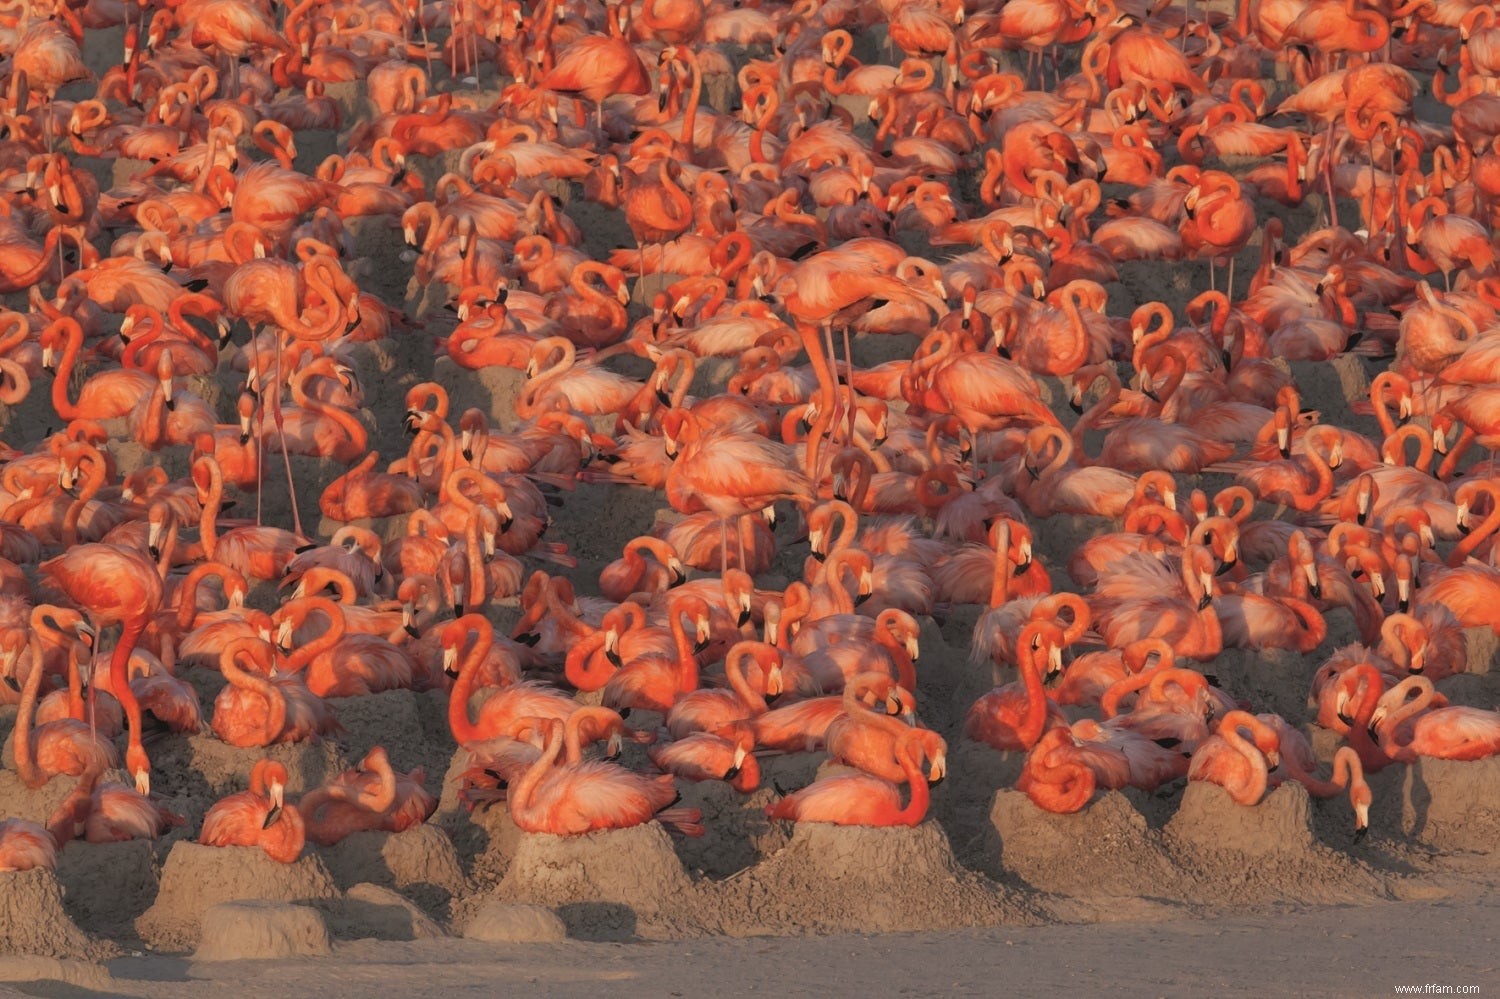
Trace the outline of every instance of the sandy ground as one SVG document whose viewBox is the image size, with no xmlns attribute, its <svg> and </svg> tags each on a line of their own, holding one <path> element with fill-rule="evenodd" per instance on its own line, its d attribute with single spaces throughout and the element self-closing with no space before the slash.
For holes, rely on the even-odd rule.
<svg viewBox="0 0 1500 999">
<path fill-rule="evenodd" d="M 203 963 L 160 957 L 124 957 L 109 963 L 107 973 L 93 967 L 57 967 L 69 980 L 0 986 L 0 994 L 66 998 L 100 994 L 176 999 L 231 986 L 244 999 L 300 993 L 328 997 L 413 994 L 482 997 L 529 985 L 553 996 L 592 996 L 604 989 L 651 995 L 736 994 L 923 994 L 972 995 L 1057 993 L 1134 996 L 1393 996 L 1395 984 L 1477 985 L 1485 995 L 1500 981 L 1493 954 L 1500 939 L 1500 911 L 1477 893 L 1441 901 L 1308 910 L 1287 908 L 1262 915 L 1087 926 L 1074 925 L 812 938 L 697 940 L 679 943 L 510 945 L 497 955 L 494 946 L 464 941 L 340 945 L 335 960 Z M 12 978 L 21 965 L 0 960 L 0 979 Z"/>
</svg>

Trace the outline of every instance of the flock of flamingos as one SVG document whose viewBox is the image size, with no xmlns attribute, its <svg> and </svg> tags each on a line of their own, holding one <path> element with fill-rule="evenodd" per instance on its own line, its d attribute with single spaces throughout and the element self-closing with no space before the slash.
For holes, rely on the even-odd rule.
<svg viewBox="0 0 1500 999">
<path fill-rule="evenodd" d="M 634 6 L 585 0 L 305 0 L 292 9 L 253 0 L 37 0 L 0 18 L 0 292 L 0 399 L 50 392 L 52 430 L 12 422 L 0 480 L 0 695 L 18 711 L 5 762 L 28 787 L 77 782 L 48 823 L 0 822 L 0 871 L 52 866 L 68 842 L 158 837 L 189 820 L 207 845 L 256 847 L 283 863 L 362 829 L 399 831 L 428 820 L 435 794 L 381 750 L 295 801 L 263 747 L 337 733 L 340 699 L 400 688 L 445 692 L 470 807 L 505 807 L 521 831 L 569 836 L 651 822 L 701 836 L 703 816 L 677 801 L 682 780 L 758 789 L 766 754 L 821 752 L 842 766 L 765 806 L 774 820 L 880 826 L 922 823 L 950 746 L 925 726 L 919 621 L 978 604 L 971 651 L 997 678 L 952 735 L 1025 756 L 1018 787 L 1044 810 L 1075 813 L 1099 790 L 1205 780 L 1248 807 L 1286 780 L 1349 802 L 1359 833 L 1369 824 L 1369 773 L 1426 757 L 1468 761 L 1500 753 L 1500 712 L 1447 703 L 1442 680 L 1467 669 L 1465 628 L 1499 629 L 1500 282 L 1491 230 L 1500 197 L 1500 8 L 1467 0 L 1242 0 L 1232 15 L 1137 0 L 649 0 Z M 381 339 L 432 342 L 431 328 L 351 278 L 356 228 L 402 229 L 416 286 L 458 318 L 437 349 L 461 367 L 525 371 L 509 428 L 424 382 L 405 397 L 409 452 L 388 463 L 372 452 L 351 345 Z M 585 578 L 548 514 L 582 483 L 660 490 L 681 519 L 629 542 L 597 578 Z M 241 746 L 247 788 L 188 818 L 153 799 L 150 743 L 163 727 Z M 1316 655 L 1307 717 L 1282 717 L 1225 695 L 1208 675 L 1227 646 Z M 1322 421 L 1280 360 L 1366 366 L 1379 440 Z M 1106 291 L 1125 261 L 1204 261 L 1204 289 L 1179 316 L 1159 300 L 1111 316 Z M 319 512 L 344 527 L 328 538 L 262 512 L 293 487 L 290 454 L 331 458 Z M 621 213 L 638 245 L 591 260 L 565 198 Z M 1037 540 L 1082 516 L 1099 519 L 1063 565 L 1045 565 Z M 80 57 L 86 34 L 123 24 L 120 61 L 96 77 Z M 339 130 L 338 153 L 299 170 L 295 139 L 304 130 Z M 161 464 L 122 475 L 111 447 L 127 440 L 161 454 Z M 871 367 L 850 349 L 894 334 L 915 346 Z M 1350 612 L 1361 643 L 1333 649 L 1324 614 Z M 759 589 L 777 555 L 806 563 L 785 589 Z M 106 190 L 77 158 L 133 163 Z M 1310 750 L 1308 723 L 1342 737 L 1330 762 Z M 486 611 L 518 596 L 522 617 L 509 636 Z M 717 394 L 693 396 L 713 358 L 732 376 Z M 652 769 L 618 762 L 625 740 L 643 744 Z"/>
</svg>

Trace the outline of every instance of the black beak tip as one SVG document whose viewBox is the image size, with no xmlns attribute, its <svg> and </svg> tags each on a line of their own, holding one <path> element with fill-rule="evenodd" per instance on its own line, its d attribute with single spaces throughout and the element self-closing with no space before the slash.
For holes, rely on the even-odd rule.
<svg viewBox="0 0 1500 999">
<path fill-rule="evenodd" d="M 472 462 L 474 457 L 472 448 L 463 448 L 461 453 L 466 462 Z"/>
<path fill-rule="evenodd" d="M 695 641 L 694 648 L 694 654 L 701 653 L 709 646 L 710 642 L 708 639 L 702 639 Z"/>
<path fill-rule="evenodd" d="M 149 545 L 147 550 L 150 557 L 154 560 L 160 559 L 161 553 L 159 546 L 153 545 Z"/>
<path fill-rule="evenodd" d="M 268 829 L 279 820 L 282 812 L 281 806 L 273 806 L 268 812 L 263 822 L 262 829 Z"/>
<path fill-rule="evenodd" d="M 1322 599 L 1322 589 L 1321 584 L 1315 582 L 1309 586 L 1309 592 L 1314 599 Z"/>
<path fill-rule="evenodd" d="M 1200 611 L 1208 608 L 1212 602 L 1212 596 L 1206 592 L 1200 599 L 1197 606 Z"/>
<path fill-rule="evenodd" d="M 605 652 L 606 659 L 613 665 L 618 668 L 622 666 L 622 659 L 618 652 L 613 650 Z"/>
<path fill-rule="evenodd" d="M 867 601 L 873 596 L 873 592 L 869 593 L 861 593 L 856 595 L 854 599 L 854 604 L 857 606 L 863 605 Z"/>
<path fill-rule="evenodd" d="M 741 768 L 737 766 L 731 766 L 724 774 L 721 779 L 726 782 L 734 779 L 741 773 Z"/>
<path fill-rule="evenodd" d="M 1069 400 L 1069 408 L 1076 414 L 1081 416 L 1084 410 L 1081 403 Z"/>
<path fill-rule="evenodd" d="M 1353 843 L 1360 843 L 1365 837 L 1368 832 L 1368 826 L 1361 826 L 1356 829 L 1353 838 Z"/>
<path fill-rule="evenodd" d="M 414 626 L 410 624 L 405 624 L 403 629 L 407 635 L 413 638 L 420 638 L 422 633 Z"/>
<path fill-rule="evenodd" d="M 4 679 L 6 686 L 15 692 L 20 692 L 21 687 L 15 677 L 11 676 L 6 676 Z"/>
<path fill-rule="evenodd" d="M 1237 564 L 1237 559 L 1230 559 L 1222 564 L 1217 571 L 1216 575 L 1222 576 L 1231 571 Z"/>
<path fill-rule="evenodd" d="M 752 616 L 750 610 L 743 610 L 739 615 L 737 619 L 737 627 L 743 627 L 750 622 Z"/>
</svg>

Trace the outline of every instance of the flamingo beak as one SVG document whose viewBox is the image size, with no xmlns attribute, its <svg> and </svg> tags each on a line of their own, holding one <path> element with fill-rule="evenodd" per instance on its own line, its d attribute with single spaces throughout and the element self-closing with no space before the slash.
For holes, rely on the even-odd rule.
<svg viewBox="0 0 1500 999">
<path fill-rule="evenodd" d="M 736 746 L 731 767 L 727 770 L 722 779 L 726 781 L 732 780 L 740 774 L 745 759 L 748 754 L 743 746 Z"/>
<path fill-rule="evenodd" d="M 1017 564 L 1016 571 L 1023 574 L 1029 571 L 1033 563 L 1033 550 L 1030 540 L 1022 540 L 1019 546 L 1019 550 L 1023 560 Z"/>
<path fill-rule="evenodd" d="M 284 787 L 279 783 L 273 783 L 270 790 L 272 806 L 267 813 L 262 828 L 267 830 L 280 819 L 284 806 Z"/>
<path fill-rule="evenodd" d="M 444 646 L 442 652 L 442 666 L 445 674 L 452 678 L 457 678 L 458 674 L 457 663 L 458 656 L 456 647 L 450 647 Z"/>
</svg>

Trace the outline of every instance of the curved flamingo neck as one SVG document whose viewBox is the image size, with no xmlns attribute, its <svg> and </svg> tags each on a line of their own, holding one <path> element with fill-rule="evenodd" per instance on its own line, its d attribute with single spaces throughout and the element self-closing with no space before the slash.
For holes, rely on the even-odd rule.
<svg viewBox="0 0 1500 999">
<path fill-rule="evenodd" d="M 468 703 L 474 687 L 480 665 L 491 649 L 493 642 L 493 631 L 486 619 L 474 622 L 475 640 L 468 648 L 461 662 L 458 676 L 455 680 L 450 691 L 448 711 L 450 727 L 456 742 L 462 745 L 481 740 L 486 736 L 473 722 L 470 716 Z"/>
<path fill-rule="evenodd" d="M 344 636 L 346 629 L 345 618 L 337 603 L 322 597 L 305 598 L 307 610 L 301 615 L 302 620 L 314 613 L 321 612 L 328 623 L 326 629 L 315 638 L 296 649 L 286 660 L 285 671 L 292 672 L 303 670 L 319 657 L 333 649 Z"/>
<path fill-rule="evenodd" d="M 892 817 L 899 823 L 910 826 L 916 826 L 925 818 L 930 802 L 930 790 L 925 776 L 912 756 L 912 748 L 916 740 L 916 732 L 905 736 L 898 741 L 895 750 L 895 756 L 905 775 L 910 791 L 910 797 L 906 805 Z"/>
<path fill-rule="evenodd" d="M 567 654 L 564 669 L 565 677 L 576 689 L 587 692 L 601 689 L 616 671 L 606 658 L 597 654 L 603 649 L 606 639 L 605 633 L 601 630 L 572 645 Z"/>
<path fill-rule="evenodd" d="M 257 673 L 242 669 L 238 661 L 240 652 L 222 658 L 220 666 L 221 672 L 227 681 L 234 687 L 252 692 L 265 700 L 267 709 L 263 738 L 266 745 L 276 741 L 285 728 L 286 712 L 287 707 L 284 695 L 273 682 Z"/>
<path fill-rule="evenodd" d="M 1269 777 L 1266 758 L 1259 748 L 1240 735 L 1243 722 L 1238 724 L 1226 724 L 1222 726 L 1221 734 L 1225 741 L 1242 759 L 1246 768 L 1242 779 L 1226 789 L 1241 804 L 1258 804 L 1266 792 Z"/>
<path fill-rule="evenodd" d="M 564 735 L 562 723 L 554 720 L 549 723 L 544 749 L 542 754 L 512 787 L 508 795 L 513 815 L 524 820 L 534 819 L 532 801 L 536 788 L 545 775 L 552 770 L 563 747 Z"/>
</svg>

